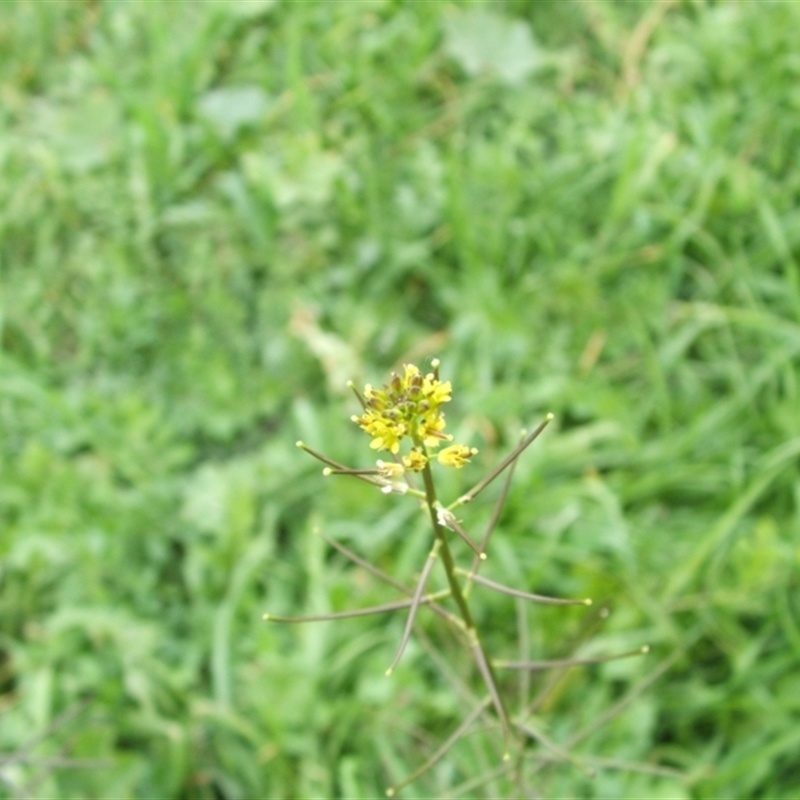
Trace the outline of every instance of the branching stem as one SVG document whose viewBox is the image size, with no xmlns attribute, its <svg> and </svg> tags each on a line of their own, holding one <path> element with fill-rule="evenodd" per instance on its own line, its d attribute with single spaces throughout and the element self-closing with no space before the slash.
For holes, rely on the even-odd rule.
<svg viewBox="0 0 800 800">
<path fill-rule="evenodd" d="M 440 544 L 439 552 L 445 571 L 451 594 L 457 605 L 468 634 L 471 638 L 473 654 L 483 677 L 489 689 L 492 700 L 503 727 L 507 754 L 510 735 L 509 718 L 499 691 L 495 674 L 490 661 L 486 656 L 477 634 L 476 627 L 456 573 L 457 569 L 446 536 L 444 527 L 439 521 L 437 512 L 438 502 L 430 465 L 427 461 L 422 471 L 428 510 L 436 539 Z M 418 441 L 417 445 L 424 452 L 424 444 Z"/>
</svg>

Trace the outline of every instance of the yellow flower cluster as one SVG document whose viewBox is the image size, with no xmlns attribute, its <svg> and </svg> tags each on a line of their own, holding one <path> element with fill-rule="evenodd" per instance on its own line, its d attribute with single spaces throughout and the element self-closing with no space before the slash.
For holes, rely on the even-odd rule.
<svg viewBox="0 0 800 800">
<path fill-rule="evenodd" d="M 444 433 L 445 421 L 441 406 L 451 400 L 452 387 L 450 381 L 440 381 L 434 372 L 423 375 L 414 364 L 406 364 L 401 375 L 393 374 L 390 382 L 378 390 L 367 384 L 362 399 L 365 407 L 363 415 L 351 417 L 372 439 L 370 447 L 376 450 L 387 450 L 394 454 L 399 453 L 401 441 L 407 437 L 411 439 L 413 445 L 408 455 L 402 457 L 403 467 L 410 471 L 422 471 L 429 460 L 425 448 L 436 448 L 444 441 L 452 441 L 452 436 Z M 477 450 L 463 445 L 452 445 L 441 451 L 436 458 L 442 465 L 461 468 Z"/>
</svg>

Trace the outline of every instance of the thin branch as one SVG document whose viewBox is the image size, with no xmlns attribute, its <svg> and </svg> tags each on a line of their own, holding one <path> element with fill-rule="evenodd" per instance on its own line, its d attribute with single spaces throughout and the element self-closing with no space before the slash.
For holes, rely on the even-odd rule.
<svg viewBox="0 0 800 800">
<path fill-rule="evenodd" d="M 677 769 L 656 764 L 650 764 L 639 762 L 628 762 L 619 760 L 588 756 L 582 756 L 584 763 L 596 770 L 617 770 L 686 780 L 687 774 Z M 552 763 L 558 763 L 563 760 L 547 753 L 539 752 L 528 753 L 527 759 L 538 762 L 534 772 L 539 772 L 545 766 Z"/>
<path fill-rule="evenodd" d="M 379 472 L 376 468 L 367 469 L 336 468 L 328 467 L 323 470 L 323 474 L 326 476 L 335 475 L 340 475 L 363 476 L 368 475 L 375 476 L 379 476 Z"/>
<path fill-rule="evenodd" d="M 285 616 L 266 613 L 261 617 L 265 621 L 273 622 L 294 623 L 328 621 L 380 614 L 400 610 L 411 607 L 414 603 L 414 599 L 410 599 L 366 608 L 349 610 L 318 615 L 298 616 Z M 417 605 L 424 605 L 431 604 L 450 595 L 447 590 L 433 595 L 422 597 L 417 600 Z"/>
<path fill-rule="evenodd" d="M 320 534 L 325 541 L 355 563 L 380 580 L 392 586 L 410 598 L 414 592 L 396 580 L 340 543 L 324 535 Z M 461 619 L 436 603 L 425 603 L 437 614 L 460 630 L 464 627 Z M 449 591 L 443 597 L 449 596 Z"/>
<path fill-rule="evenodd" d="M 459 522 L 449 510 L 441 507 L 437 509 L 437 513 L 439 520 L 446 528 L 455 532 L 468 546 L 479 560 L 484 560 L 488 557 L 471 538 L 461 526 Z"/>
<path fill-rule="evenodd" d="M 612 706 L 588 725 L 567 740 L 565 747 L 571 748 L 587 738 L 619 713 L 647 688 L 671 668 L 701 634 L 700 626 L 689 636 L 682 646 L 677 649 L 666 659 L 649 675 Z M 534 774 L 545 766 L 543 763 L 534 768 Z M 527 713 L 532 713 L 530 708 Z"/>
<path fill-rule="evenodd" d="M 582 605 L 587 606 L 592 604 L 591 599 L 570 599 L 556 598 L 529 593 L 514 589 L 495 582 L 459 568 L 455 568 L 457 573 L 465 576 L 470 580 L 476 583 L 499 592 L 515 597 L 545 604 L 558 605 Z"/>
<path fill-rule="evenodd" d="M 416 634 L 421 644 L 433 663 L 437 666 L 445 680 L 449 682 L 455 692 L 467 706 L 473 706 L 480 701 L 470 687 L 454 669 L 455 665 L 448 654 L 434 644 L 424 630 L 419 629 Z M 460 645 L 466 648 L 468 644 L 466 633 L 463 628 L 457 628 L 456 633 Z"/>
<path fill-rule="evenodd" d="M 605 769 L 627 771 L 681 779 L 686 777 L 686 773 L 676 769 L 659 765 L 636 762 L 629 762 L 613 759 L 608 759 L 597 757 L 587 757 L 583 757 L 586 763 L 600 769 Z"/>
<path fill-rule="evenodd" d="M 367 405 L 366 400 L 359 390 L 356 387 L 353 381 L 349 380 L 346 385 L 352 390 L 359 402 L 362 408 L 365 412 L 367 409 Z"/>
<path fill-rule="evenodd" d="M 473 642 L 471 646 L 472 653 L 481 674 L 488 688 L 494 706 L 502 725 L 504 737 L 504 751 L 503 760 L 506 761 L 510 759 L 509 747 L 511 735 L 509 721 L 491 666 L 487 659 L 474 629 L 472 629 Z"/>
<path fill-rule="evenodd" d="M 536 661 L 515 661 L 493 660 L 493 666 L 503 669 L 534 671 L 562 667 L 567 667 L 603 663 L 649 653 L 649 646 L 645 645 L 634 650 L 619 654 L 585 658 L 563 659 Z"/>
<path fill-rule="evenodd" d="M 589 768 L 581 758 L 573 754 L 567 749 L 553 742 L 543 734 L 528 724 L 523 722 L 515 722 L 515 726 L 522 732 L 529 737 L 533 739 L 557 756 L 559 761 L 566 761 L 571 763 L 587 775 L 587 777 L 594 777 L 595 773 L 591 768 Z"/>
<path fill-rule="evenodd" d="M 514 769 L 514 765 L 504 762 L 488 772 L 482 774 L 468 780 L 453 788 L 450 794 L 442 795 L 442 800 L 451 800 L 460 799 L 466 796 L 472 790 L 497 778 L 502 777 Z"/>
<path fill-rule="evenodd" d="M 491 698 L 487 697 L 474 709 L 448 739 L 429 759 L 409 776 L 399 783 L 386 789 L 386 795 L 391 798 L 400 790 L 415 780 L 437 763 L 458 741 L 475 721 L 488 707 L 492 703 Z"/>
<path fill-rule="evenodd" d="M 494 469 L 472 489 L 458 499 L 450 508 L 470 502 L 511 464 L 518 458 L 521 454 L 542 432 L 545 428 L 554 418 L 553 414 L 549 413 L 541 424 L 527 437 Z"/>
<path fill-rule="evenodd" d="M 530 650 L 530 637 L 528 629 L 528 605 L 518 599 L 515 603 L 517 615 L 517 622 L 520 660 L 527 660 Z M 531 677 L 529 672 L 523 672 L 519 680 L 518 688 L 519 694 L 519 708 L 524 709 L 529 702 Z"/>
<path fill-rule="evenodd" d="M 346 473 L 351 472 L 349 468 L 325 456 L 311 448 L 302 441 L 297 441 L 296 446 L 323 463 L 327 464 L 331 468 Z M 373 479 L 369 476 L 360 474 L 356 471 L 355 477 L 381 488 L 384 484 L 377 480 Z"/>
<path fill-rule="evenodd" d="M 352 551 L 342 544 L 320 532 L 324 541 L 344 555 L 346 557 L 369 572 L 380 580 L 392 586 L 402 593 L 412 597 L 413 591 L 409 589 L 387 573 L 384 572 Z"/>
<path fill-rule="evenodd" d="M 431 572 L 433 565 L 437 559 L 439 550 L 441 546 L 441 541 L 437 539 L 434 544 L 427 558 L 419 579 L 416 589 L 410 604 L 410 609 L 407 621 L 401 641 L 396 654 L 390 666 L 386 671 L 386 675 L 390 676 L 401 658 L 409 640 L 418 609 L 422 599 L 422 594 Z"/>
<path fill-rule="evenodd" d="M 634 687 L 610 708 L 582 730 L 568 740 L 567 746 L 571 747 L 583 740 L 615 716 L 676 663 L 689 647 L 700 636 L 699 627 L 686 642 L 666 659 L 646 678 Z"/>
<path fill-rule="evenodd" d="M 540 707 L 566 674 L 568 667 L 564 667 L 560 672 L 552 672 L 548 677 L 545 684 L 527 708 L 522 719 L 528 718 Z M 574 653 L 584 643 L 593 636 L 609 615 L 608 608 L 600 607 L 595 614 L 593 621 L 591 617 L 584 626 L 583 632 L 577 637 L 573 637 L 573 641 L 580 639 L 578 644 L 570 648 Z"/>
<path fill-rule="evenodd" d="M 517 462 L 516 460 L 512 462 L 504 480 L 500 493 L 494 505 L 493 511 L 480 545 L 480 551 L 484 553 L 488 550 L 490 540 L 498 521 L 508 495 L 516 466 Z M 475 558 L 471 567 L 471 573 L 476 575 L 481 565 L 481 560 Z M 469 581 L 465 587 L 465 591 L 469 591 L 470 586 Z"/>
</svg>

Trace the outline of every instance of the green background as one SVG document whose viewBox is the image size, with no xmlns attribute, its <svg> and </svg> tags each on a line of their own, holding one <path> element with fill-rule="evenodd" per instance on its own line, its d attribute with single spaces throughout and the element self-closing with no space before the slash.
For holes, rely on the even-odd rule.
<svg viewBox="0 0 800 800">
<path fill-rule="evenodd" d="M 398 594 L 326 546 L 315 527 L 411 586 L 431 540 L 414 503 L 342 478 L 322 478 L 318 464 L 293 446 L 297 439 L 352 466 L 369 466 L 375 455 L 349 417 L 358 408 L 344 382 L 381 384 L 398 365 L 438 357 L 454 389 L 447 430 L 481 450 L 470 467 L 445 479 L 441 493 L 453 498 L 514 446 L 519 431 L 552 410 L 557 420 L 521 460 L 484 574 L 524 590 L 592 598 L 612 613 L 518 605 L 502 595 L 476 589 L 472 602 L 490 652 L 505 658 L 604 654 L 650 644 L 649 656 L 569 671 L 538 708 L 534 722 L 556 744 L 595 727 L 573 750 L 603 768 L 593 780 L 573 765 L 541 766 L 548 749 L 532 747 L 518 783 L 490 775 L 501 763 L 497 730 L 470 735 L 402 796 L 648 798 L 797 798 L 800 740 L 800 210 L 800 5 L 795 3 L 625 2 L 53 2 L 0 4 L 0 793 L 8 797 L 373 798 L 417 768 L 459 724 L 478 689 L 466 655 L 429 613 L 392 679 L 383 677 L 402 631 L 403 614 L 291 627 L 262 622 L 262 613 L 309 614 L 390 602 Z M 490 513 L 492 489 L 461 515 L 466 529 L 477 532 Z M 527 691 L 513 675 L 506 688 L 513 699 Z"/>
</svg>

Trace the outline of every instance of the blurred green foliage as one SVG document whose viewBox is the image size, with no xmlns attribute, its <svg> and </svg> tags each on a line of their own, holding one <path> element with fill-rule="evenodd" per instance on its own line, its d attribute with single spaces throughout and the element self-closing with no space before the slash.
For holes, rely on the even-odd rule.
<svg viewBox="0 0 800 800">
<path fill-rule="evenodd" d="M 585 646 L 598 653 L 649 642 L 651 656 L 570 672 L 537 721 L 563 743 L 674 654 L 670 668 L 575 750 L 597 758 L 675 767 L 687 778 L 608 769 L 592 780 L 565 766 L 530 779 L 547 797 L 797 797 L 800 732 L 800 210 L 800 60 L 796 45 L 800 7 L 793 3 L 456 2 L 44 2 L 8 0 L 0 8 L 0 753 L 0 792 L 10 796 L 224 798 L 373 797 L 417 767 L 458 724 L 467 706 L 444 677 L 460 650 L 429 650 L 441 630 L 428 618 L 391 681 L 383 677 L 404 622 L 400 616 L 289 628 L 262 623 L 261 613 L 313 613 L 385 602 L 396 596 L 312 536 L 315 524 L 408 583 L 425 558 L 429 536 L 415 508 L 336 478 L 328 482 L 293 443 L 298 438 L 353 466 L 371 461 L 343 381 L 383 381 L 392 365 L 437 355 L 453 384 L 452 432 L 482 448 L 473 478 L 513 446 L 519 429 L 553 410 L 557 423 L 520 463 L 485 575 L 528 590 L 591 597 L 614 610 Z M 477 613 L 493 630 L 492 652 L 514 657 L 523 627 L 531 658 L 566 656 L 580 639 L 585 612 L 535 608 L 522 617 L 510 599 L 475 591 Z M 466 784 L 498 765 L 487 739 L 471 737 L 403 796 L 495 797 L 509 790 L 501 781 Z M 102 761 L 92 769 L 47 766 L 58 755 Z M 53 721 L 83 699 L 87 710 L 62 726 Z M 489 514 L 478 502 L 463 519 L 468 529 Z"/>
</svg>

